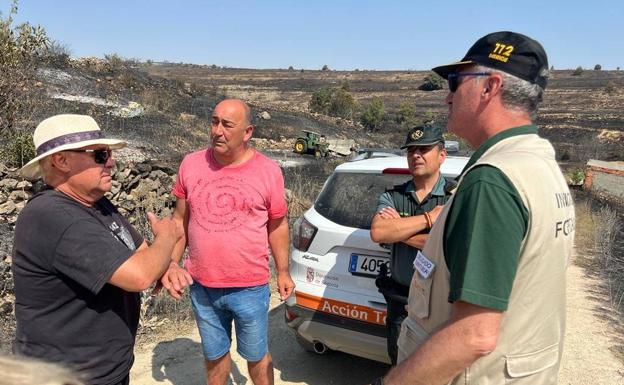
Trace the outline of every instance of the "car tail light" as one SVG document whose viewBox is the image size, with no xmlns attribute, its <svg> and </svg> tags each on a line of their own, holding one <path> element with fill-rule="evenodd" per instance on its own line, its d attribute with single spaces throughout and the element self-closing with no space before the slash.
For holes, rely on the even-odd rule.
<svg viewBox="0 0 624 385">
<path fill-rule="evenodd" d="M 409 169 L 405 168 L 387 168 L 382 171 L 382 174 L 410 174 L 410 173 Z"/>
<path fill-rule="evenodd" d="M 299 314 L 296 312 L 287 308 L 285 308 L 285 320 L 289 322 L 299 317 Z"/>
<path fill-rule="evenodd" d="M 303 217 L 301 217 L 294 223 L 293 239 L 292 243 L 295 248 L 301 251 L 307 251 L 317 231 L 317 228 L 311 224 Z"/>
</svg>

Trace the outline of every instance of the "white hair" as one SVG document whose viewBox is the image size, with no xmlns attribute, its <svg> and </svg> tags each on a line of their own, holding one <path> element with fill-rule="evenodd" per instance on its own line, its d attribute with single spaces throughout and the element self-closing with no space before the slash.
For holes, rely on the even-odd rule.
<svg viewBox="0 0 624 385">
<path fill-rule="evenodd" d="M 537 116 L 538 106 L 543 100 L 544 89 L 538 85 L 504 72 L 488 67 L 477 65 L 474 71 L 481 72 L 488 72 L 495 71 L 501 74 L 504 86 L 501 95 L 503 103 L 508 109 L 521 111 L 529 114 L 533 122 Z M 542 76 L 548 77 L 547 71 Z"/>
</svg>

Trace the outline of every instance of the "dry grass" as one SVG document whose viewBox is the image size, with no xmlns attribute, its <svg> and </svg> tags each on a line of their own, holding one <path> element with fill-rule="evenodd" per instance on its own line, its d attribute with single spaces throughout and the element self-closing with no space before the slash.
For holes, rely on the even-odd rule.
<svg viewBox="0 0 624 385">
<path fill-rule="evenodd" d="M 310 208 L 322 186 L 319 186 L 314 179 L 310 178 L 302 173 L 294 173 L 289 179 L 286 186 L 288 190 L 287 194 L 288 212 L 288 220 L 290 225 L 309 208 Z"/>
<path fill-rule="evenodd" d="M 619 336 L 624 336 L 624 282 L 624 244 L 622 238 L 624 234 L 621 216 L 616 208 L 603 204 L 588 197 L 587 199 L 577 199 L 576 212 L 576 235 L 575 242 L 577 249 L 576 257 L 574 263 L 584 268 L 588 275 L 598 277 L 602 284 L 596 289 L 607 304 L 596 309 L 602 319 L 608 320 L 616 332 L 611 350 L 624 363 L 624 339 Z"/>
<path fill-rule="evenodd" d="M 605 286 L 611 306 L 622 314 L 624 319 L 624 248 L 622 243 L 623 225 L 618 210 L 607 204 L 596 207 L 597 202 L 588 199 L 578 201 L 576 208 L 576 237 L 575 242 L 578 250 L 575 263 L 587 269 L 591 273 L 604 278 Z"/>
<path fill-rule="evenodd" d="M 595 232 L 595 256 L 605 277 L 611 306 L 622 314 L 624 314 L 624 254 L 618 242 L 621 242 L 622 228 L 622 224 L 617 211 L 607 204 L 599 210 L 598 215 L 600 219 L 597 224 Z"/>
</svg>

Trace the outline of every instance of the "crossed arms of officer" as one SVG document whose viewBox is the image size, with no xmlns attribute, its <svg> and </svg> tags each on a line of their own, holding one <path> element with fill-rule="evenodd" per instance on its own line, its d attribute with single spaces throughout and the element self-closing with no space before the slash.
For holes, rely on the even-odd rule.
<svg viewBox="0 0 624 385">
<path fill-rule="evenodd" d="M 394 208 L 386 207 L 380 210 L 373 218 L 371 226 L 371 238 L 374 242 L 381 243 L 392 243 L 401 242 L 418 249 L 422 249 L 429 234 L 421 234 L 422 231 L 429 229 L 435 221 L 442 210 L 443 206 L 436 206 L 434 209 L 425 214 L 406 217 L 402 217 Z"/>
</svg>

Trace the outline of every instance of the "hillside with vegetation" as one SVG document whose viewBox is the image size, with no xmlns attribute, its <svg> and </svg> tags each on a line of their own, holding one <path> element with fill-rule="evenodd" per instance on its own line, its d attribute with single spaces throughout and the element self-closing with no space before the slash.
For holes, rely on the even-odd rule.
<svg viewBox="0 0 624 385">
<path fill-rule="evenodd" d="M 317 70 L 299 69 L 246 69 L 179 63 L 158 63 L 124 58 L 112 53 L 100 58 L 74 58 L 66 46 L 49 38 L 43 29 L 25 24 L 15 25 L 12 19 L 17 9 L 0 16 L 0 177 L 11 181 L 0 180 L 0 206 L 16 198 L 21 208 L 35 187 L 17 180 L 14 171 L 34 156 L 32 133 L 40 120 L 59 113 L 77 113 L 92 115 L 108 136 L 128 140 L 129 147 L 115 154 L 124 166 L 116 177 L 115 197 L 127 214 L 156 204 L 172 206 L 172 201 L 164 202 L 178 164 L 184 154 L 207 145 L 212 110 L 219 101 L 231 97 L 241 98 L 252 106 L 256 126 L 254 144 L 257 148 L 289 152 L 301 130 L 316 131 L 330 138 L 354 140 L 358 147 L 398 147 L 404 141 L 404 134 L 411 126 L 430 121 L 445 125 L 447 108 L 444 102 L 448 92 L 445 82 L 430 71 L 335 71 L 326 66 Z M 593 69 L 553 69 L 538 120 L 541 134 L 554 144 L 559 162 L 571 176 L 582 174 L 587 159 L 624 161 L 624 71 L 603 69 L 597 64 Z M 621 251 L 621 210 L 592 216 L 592 207 L 585 209 L 585 238 L 579 238 L 583 254 L 597 254 L 601 259 L 583 258 L 578 264 L 588 268 L 589 275 L 606 283 L 597 292 L 614 292 L 609 297 L 613 309 L 624 311 L 624 264 Z M 0 217 L 0 349 L 8 346 L 14 326 L 10 264 L 13 223 L 17 215 L 15 211 Z M 289 203 L 298 210 L 289 214 L 294 218 L 307 208 L 319 187 L 310 185 L 309 177 L 301 176 L 290 180 Z M 188 317 L 188 304 L 173 304 L 159 297 L 151 305 L 164 313 L 174 308 L 176 313 Z M 320 160 L 315 164 L 326 173 L 338 162 Z M 617 355 L 624 357 L 624 339 L 617 342 Z M 151 331 L 150 319 L 144 319 L 143 330 Z M 131 195 L 138 204 L 124 208 Z M 616 310 L 610 321 L 614 324 L 621 321 Z M 449 139 L 458 139 L 447 133 Z"/>
</svg>

